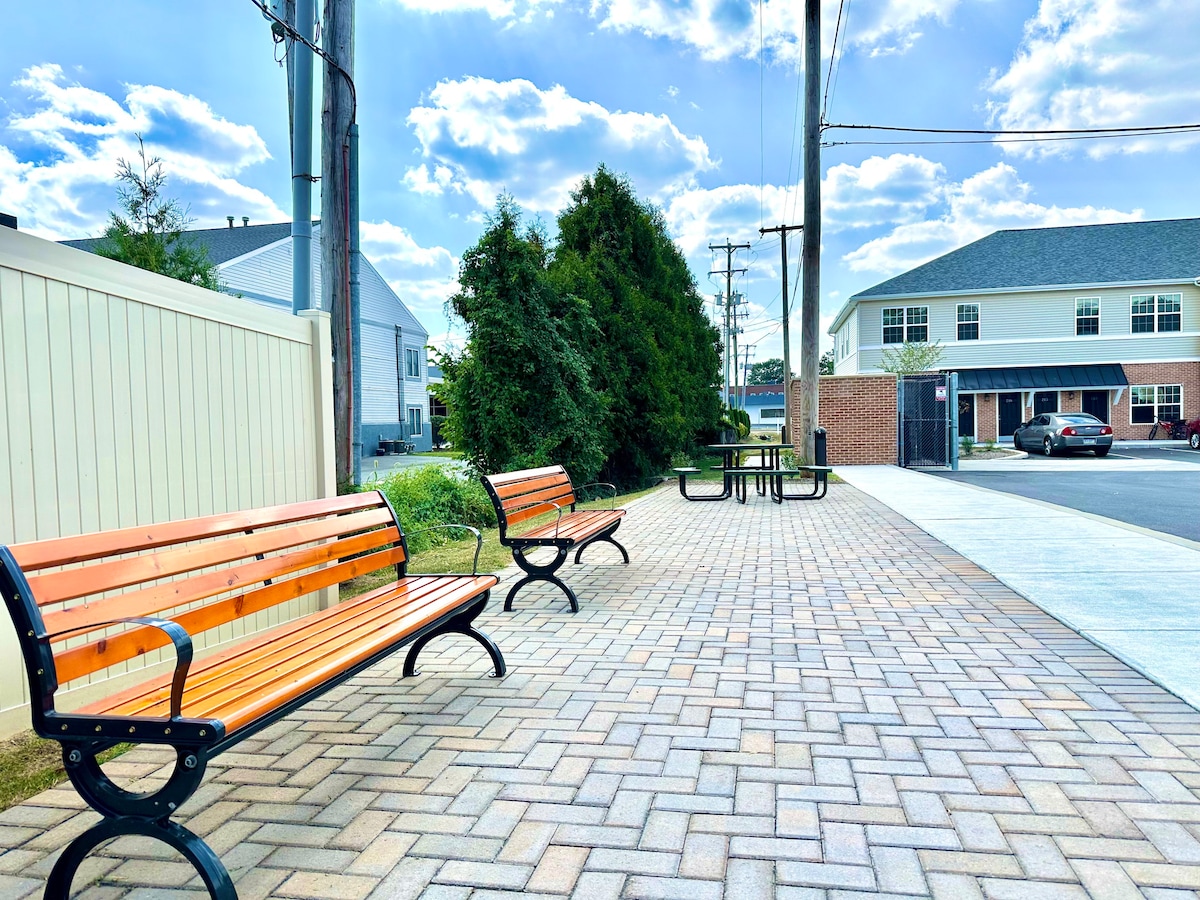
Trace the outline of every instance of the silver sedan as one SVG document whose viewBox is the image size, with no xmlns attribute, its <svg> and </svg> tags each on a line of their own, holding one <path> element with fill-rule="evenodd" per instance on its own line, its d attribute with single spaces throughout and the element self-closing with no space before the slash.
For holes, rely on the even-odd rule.
<svg viewBox="0 0 1200 900">
<path fill-rule="evenodd" d="M 1111 448 L 1113 438 L 1112 428 L 1090 414 L 1078 412 L 1074 413 L 1049 413 L 1037 415 L 1017 428 L 1013 436 L 1014 449 L 1035 452 L 1039 450 L 1046 456 L 1051 456 L 1057 452 L 1076 450 L 1091 450 L 1098 457 L 1106 456 Z"/>
</svg>

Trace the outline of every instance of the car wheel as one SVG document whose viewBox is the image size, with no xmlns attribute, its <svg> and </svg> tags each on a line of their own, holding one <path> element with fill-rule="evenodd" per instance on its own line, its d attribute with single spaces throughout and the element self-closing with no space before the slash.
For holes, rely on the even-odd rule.
<svg viewBox="0 0 1200 900">
<path fill-rule="evenodd" d="M 1047 436 L 1043 442 L 1043 452 L 1045 456 L 1050 457 L 1054 455 L 1054 449 L 1052 439 Z"/>
<path fill-rule="evenodd" d="M 1200 450 L 1200 432 L 1194 432 L 1189 435 L 1188 443 L 1192 450 Z"/>
<path fill-rule="evenodd" d="M 1103 448 L 1097 448 L 1095 451 L 1095 456 L 1098 458 L 1102 458 L 1106 456 L 1109 452 L 1110 448 L 1105 447 Z"/>
<path fill-rule="evenodd" d="M 1019 436 L 1014 432 L 1013 440 L 1013 444 L 1014 450 L 1020 451 L 1024 449 L 1023 448 Z"/>
</svg>

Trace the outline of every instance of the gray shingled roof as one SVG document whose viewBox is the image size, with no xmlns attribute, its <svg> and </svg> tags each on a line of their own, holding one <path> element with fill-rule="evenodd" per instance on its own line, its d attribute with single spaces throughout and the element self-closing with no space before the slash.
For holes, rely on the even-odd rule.
<svg viewBox="0 0 1200 900">
<path fill-rule="evenodd" d="M 999 231 L 854 295 L 851 300 L 909 294 L 933 294 L 1063 285 L 1138 283 L 1194 279 L 1200 275 L 1200 218 Z"/>
<path fill-rule="evenodd" d="M 185 232 L 182 239 L 201 244 L 206 248 L 209 261 L 218 265 L 275 242 L 289 236 L 291 232 L 291 222 L 270 224 L 203 229 Z M 96 248 L 104 239 L 100 238 L 61 241 L 65 245 L 95 253 Z"/>
</svg>

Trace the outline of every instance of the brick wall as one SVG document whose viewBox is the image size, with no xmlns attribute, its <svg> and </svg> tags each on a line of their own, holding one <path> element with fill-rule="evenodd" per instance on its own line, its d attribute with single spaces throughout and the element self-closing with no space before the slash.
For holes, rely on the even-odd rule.
<svg viewBox="0 0 1200 900">
<path fill-rule="evenodd" d="M 1137 364 L 1124 363 L 1123 368 L 1130 385 L 1147 385 L 1180 384 L 1182 388 L 1182 416 L 1189 420 L 1200 416 L 1200 363 L 1191 361 Z M 1112 406 L 1111 421 L 1116 439 L 1147 439 L 1150 424 L 1131 424 L 1130 390 L 1126 389 L 1122 394 L 1119 402 Z"/>
<path fill-rule="evenodd" d="M 896 378 L 892 374 L 870 375 L 822 376 L 819 385 L 819 424 L 827 430 L 828 463 L 832 465 L 897 464 L 897 401 Z M 793 383 L 792 421 L 798 420 L 799 399 L 801 384 L 799 380 Z"/>
</svg>

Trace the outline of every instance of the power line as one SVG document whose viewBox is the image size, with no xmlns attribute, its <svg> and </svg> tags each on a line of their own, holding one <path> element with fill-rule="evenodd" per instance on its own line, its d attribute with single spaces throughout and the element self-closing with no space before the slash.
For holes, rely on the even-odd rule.
<svg viewBox="0 0 1200 900">
<path fill-rule="evenodd" d="M 840 0 L 831 53 L 822 106 L 821 117 L 823 122 L 828 109 L 830 89 L 838 45 L 838 40 L 840 33 L 843 14 L 845 6 L 846 0 Z"/>
</svg>

